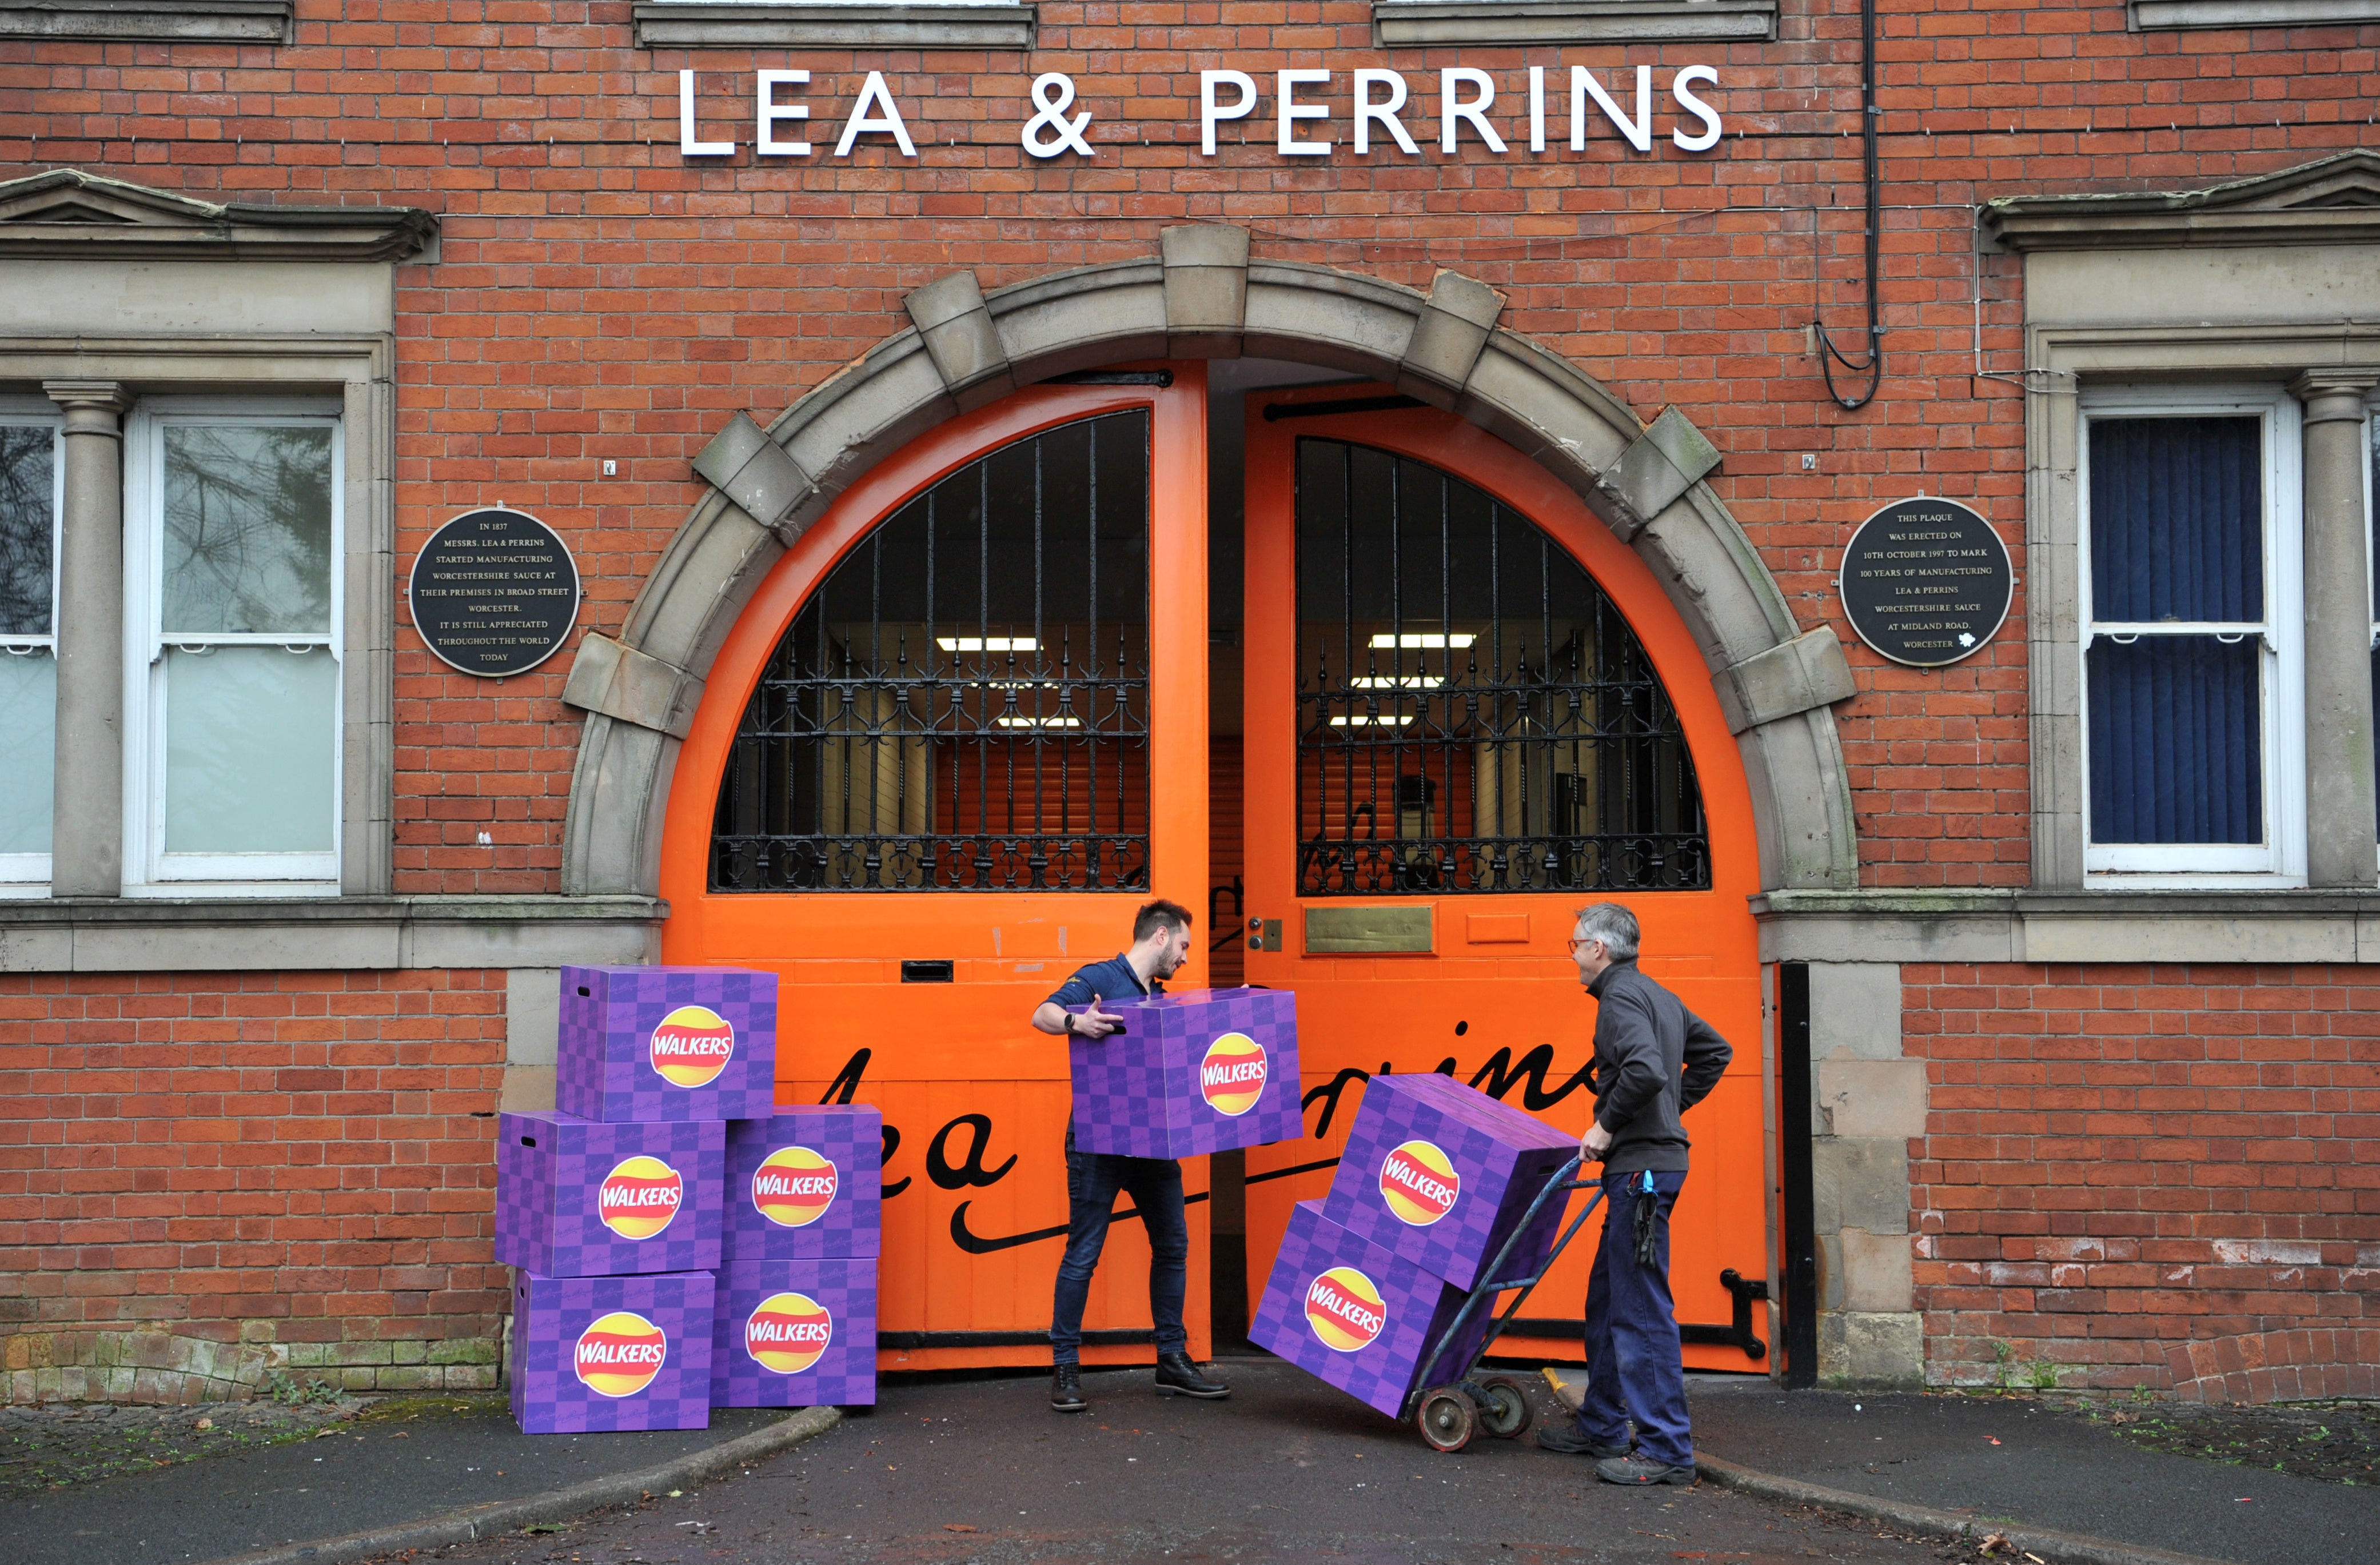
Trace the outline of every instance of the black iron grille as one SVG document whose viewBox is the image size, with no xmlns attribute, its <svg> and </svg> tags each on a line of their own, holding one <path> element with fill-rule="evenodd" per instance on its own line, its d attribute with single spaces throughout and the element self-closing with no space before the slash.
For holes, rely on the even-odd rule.
<svg viewBox="0 0 2380 1565">
<path fill-rule="evenodd" d="M 1136 410 L 1064 425 L 997 450 L 949 477 L 893 514 L 831 571 L 776 648 L 743 718 L 721 786 L 714 828 L 710 884 L 720 891 L 1138 890 L 1148 886 L 1147 571 L 1148 417 Z"/>
<path fill-rule="evenodd" d="M 1298 462 L 1300 894 L 1312 896 L 1423 892 L 1579 892 L 1704 889 L 1711 884 L 1707 841 L 1697 782 L 1675 710 L 1638 639 L 1600 587 L 1538 527 L 1472 487 L 1422 463 L 1346 442 L 1301 439 Z"/>
</svg>

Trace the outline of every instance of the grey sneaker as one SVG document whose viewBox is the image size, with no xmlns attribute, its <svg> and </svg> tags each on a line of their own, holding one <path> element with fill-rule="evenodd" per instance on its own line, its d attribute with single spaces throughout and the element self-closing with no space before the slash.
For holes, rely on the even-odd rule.
<svg viewBox="0 0 2380 1565">
<path fill-rule="evenodd" d="M 1597 1476 L 1604 1482 L 1625 1486 L 1672 1485 L 1690 1486 L 1695 1483 L 1697 1474 L 1694 1465 L 1673 1465 L 1641 1456 L 1620 1457 L 1599 1462 L 1597 1468 Z"/>
<path fill-rule="evenodd" d="M 1600 1459 L 1616 1459 L 1628 1457 L 1632 1449 L 1625 1443 L 1598 1442 L 1587 1436 L 1575 1418 L 1559 1423 L 1549 1423 L 1540 1427 L 1536 1441 L 1540 1449 L 1565 1454 L 1580 1454 Z"/>
</svg>

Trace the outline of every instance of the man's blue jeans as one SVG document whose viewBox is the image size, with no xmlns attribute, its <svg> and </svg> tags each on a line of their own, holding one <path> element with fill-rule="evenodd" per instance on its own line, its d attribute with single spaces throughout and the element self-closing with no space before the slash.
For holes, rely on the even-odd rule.
<svg viewBox="0 0 2380 1565">
<path fill-rule="evenodd" d="M 1578 1422 L 1585 1436 L 1600 1444 L 1627 1445 L 1627 1421 L 1633 1419 L 1640 1453 L 1655 1462 L 1690 1467 L 1694 1460 L 1683 1379 L 1681 1341 L 1668 1278 L 1670 1214 L 1686 1177 L 1683 1171 L 1652 1173 L 1653 1195 L 1640 1195 L 1645 1175 L 1607 1172 L 1603 1180 L 1606 1221 L 1588 1282 L 1585 1309 L 1585 1347 L 1589 1383 Z M 1635 1204 L 1640 1198 L 1657 1201 L 1652 1266 L 1639 1266 L 1636 1261 Z"/>
<path fill-rule="evenodd" d="M 1054 1365 L 1079 1363 L 1083 1319 L 1091 1280 L 1103 1247 L 1118 1193 L 1130 1194 L 1148 1231 L 1151 1252 L 1149 1292 L 1156 1348 L 1160 1353 L 1187 1352 L 1187 1336 L 1184 1322 L 1188 1238 L 1182 1175 L 1177 1161 L 1076 1151 L 1070 1134 L 1066 1152 L 1071 1218 L 1065 1252 L 1057 1273 L 1050 1339 Z"/>
</svg>

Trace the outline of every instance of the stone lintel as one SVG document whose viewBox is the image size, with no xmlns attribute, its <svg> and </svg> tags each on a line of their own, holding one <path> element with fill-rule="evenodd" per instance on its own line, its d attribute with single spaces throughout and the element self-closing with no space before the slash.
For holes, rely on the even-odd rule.
<svg viewBox="0 0 2380 1565">
<path fill-rule="evenodd" d="M 689 731 L 702 693 L 703 682 L 686 671 L 595 632 L 588 632 L 578 644 L 562 698 L 566 704 L 682 739 Z"/>
<path fill-rule="evenodd" d="M 775 530 L 815 487 L 811 477 L 746 413 L 738 412 L 693 461 L 694 470 L 764 528 Z"/>
<path fill-rule="evenodd" d="M 1007 353 L 973 272 L 960 270 L 908 294 L 904 304 L 955 405 L 965 412 L 1014 392 L 1016 383 Z"/>
<path fill-rule="evenodd" d="M 1168 353 L 1191 358 L 1239 358 L 1245 323 L 1250 236 L 1247 229 L 1232 224 L 1206 224 L 1168 227 L 1160 232 Z"/>
<path fill-rule="evenodd" d="M 1622 540 L 1631 542 L 1638 532 L 1720 464 L 1720 453 L 1681 410 L 1671 406 L 1655 419 L 1598 482 L 1591 499 Z"/>
<path fill-rule="evenodd" d="M 1444 409 L 1453 410 L 1477 365 L 1504 307 L 1505 296 L 1485 284 L 1444 269 L 1434 279 L 1427 301 L 1416 321 L 1393 380 L 1397 390 Z"/>
<path fill-rule="evenodd" d="M 1734 734 L 1850 698 L 1859 692 L 1833 628 L 1822 625 L 1716 673 L 1711 680 L 1730 731 Z"/>
</svg>

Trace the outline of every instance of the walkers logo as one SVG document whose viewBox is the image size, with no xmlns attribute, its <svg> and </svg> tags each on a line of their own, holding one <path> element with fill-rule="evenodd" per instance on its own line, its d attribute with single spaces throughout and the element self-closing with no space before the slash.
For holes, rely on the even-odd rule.
<svg viewBox="0 0 2380 1565">
<path fill-rule="evenodd" d="M 625 1398 L 645 1390 L 662 1366 L 666 1353 L 666 1336 L 659 1327 L 634 1312 L 619 1311 L 599 1317 L 580 1334 L 573 1355 L 577 1379 L 598 1393 L 610 1398 Z"/>
<path fill-rule="evenodd" d="M 1204 1056 L 1199 1072 L 1199 1086 L 1208 1105 L 1224 1115 L 1238 1117 L 1256 1106 L 1263 1092 L 1269 1066 L 1263 1047 L 1245 1034 L 1232 1031 L 1215 1039 Z"/>
<path fill-rule="evenodd" d="M 1361 1350 L 1376 1340 L 1386 1325 L 1384 1303 L 1378 1288 L 1366 1274 L 1351 1267 L 1335 1267 L 1318 1275 L 1308 1286 L 1305 1308 L 1309 1326 L 1318 1340 L 1336 1352 L 1348 1353 Z"/>
<path fill-rule="evenodd" d="M 826 1214 L 835 1199 L 839 1185 L 839 1171 L 831 1160 L 814 1149 L 794 1145 L 772 1152 L 756 1170 L 752 1183 L 752 1200 L 757 1210 L 777 1227 L 797 1228 L 808 1225 Z"/>
<path fill-rule="evenodd" d="M 623 1160 L 605 1177 L 599 1190 L 598 1213 L 605 1226 L 623 1238 L 639 1241 L 656 1236 L 669 1226 L 681 1207 L 684 1193 L 682 1178 L 676 1171 L 659 1159 L 639 1155 Z"/>
<path fill-rule="evenodd" d="M 831 1341 L 832 1323 L 828 1308 L 802 1293 L 787 1292 L 775 1294 L 763 1301 L 748 1317 L 744 1330 L 747 1353 L 767 1370 L 788 1375 L 806 1371 L 818 1362 Z"/>
<path fill-rule="evenodd" d="M 1448 1216 L 1456 1203 L 1461 1181 L 1448 1155 L 1439 1146 L 1426 1140 L 1410 1140 L 1390 1150 L 1379 1170 L 1378 1187 L 1385 1203 L 1395 1217 L 1413 1227 L 1427 1227 Z"/>
<path fill-rule="evenodd" d="M 708 1085 L 721 1074 L 732 1058 L 735 1045 L 733 1025 L 705 1006 L 688 1005 L 671 1012 L 655 1029 L 650 1037 L 650 1057 L 653 1068 L 670 1084 L 688 1089 Z"/>
</svg>

